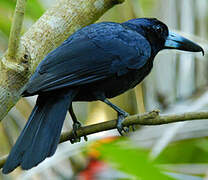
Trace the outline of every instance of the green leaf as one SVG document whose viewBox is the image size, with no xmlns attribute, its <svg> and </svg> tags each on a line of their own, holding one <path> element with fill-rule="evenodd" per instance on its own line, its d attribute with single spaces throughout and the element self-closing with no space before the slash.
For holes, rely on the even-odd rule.
<svg viewBox="0 0 208 180">
<path fill-rule="evenodd" d="M 208 152 L 207 150 L 208 142 L 206 138 L 201 138 L 197 139 L 193 139 L 176 142 L 171 144 L 157 157 L 156 161 L 159 163 L 171 163 L 175 164 L 182 163 L 207 163 L 208 161 Z"/>
<path fill-rule="evenodd" d="M 114 166 L 128 174 L 135 176 L 137 179 L 146 180 L 154 179 L 165 180 L 173 180 L 173 178 L 169 177 L 169 176 L 162 173 L 159 168 L 156 167 L 153 162 L 152 163 L 148 157 L 148 156 L 147 152 L 134 148 L 130 147 L 130 145 L 124 141 L 116 141 L 116 142 L 105 144 L 98 148 L 98 149 L 101 153 L 102 157 L 109 162 L 113 163 Z"/>
</svg>

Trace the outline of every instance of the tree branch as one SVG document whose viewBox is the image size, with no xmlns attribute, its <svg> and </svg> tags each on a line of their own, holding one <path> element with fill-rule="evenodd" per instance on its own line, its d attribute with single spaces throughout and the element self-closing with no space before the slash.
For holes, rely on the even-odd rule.
<svg viewBox="0 0 208 180">
<path fill-rule="evenodd" d="M 8 112 L 16 103 L 19 99 L 23 88 L 31 75 L 34 71 L 41 60 L 53 49 L 59 45 L 64 40 L 70 35 L 79 29 L 94 22 L 105 12 L 116 4 L 123 2 L 125 0 L 84 0 L 80 1 L 72 0 L 59 0 L 52 8 L 48 9 L 42 17 L 21 37 L 18 48 L 16 52 L 15 59 L 15 63 L 10 61 L 8 55 L 7 56 L 8 51 L 5 53 L 0 62 L 0 122 Z"/>
<path fill-rule="evenodd" d="M 139 115 L 140 114 L 133 115 L 128 117 L 124 120 L 123 125 L 126 127 L 133 125 L 158 125 L 171 123 L 184 121 L 197 120 L 208 119 L 208 112 L 195 112 L 185 113 L 174 115 L 159 115 L 159 111 L 156 110 L 151 112 Z M 92 134 L 108 130 L 115 129 L 116 129 L 116 126 L 117 120 L 111 120 L 104 122 L 95 124 L 82 127 L 77 131 L 77 136 L 79 137 L 83 137 Z M 61 143 L 65 142 L 74 138 L 72 131 L 70 132 L 66 132 L 61 135 L 60 142 Z M 1 158 L 0 159 L 0 168 L 2 168 L 7 158 L 7 155 Z"/>
<path fill-rule="evenodd" d="M 13 18 L 12 26 L 11 27 L 9 40 L 8 49 L 8 57 L 11 61 L 15 61 L 16 58 L 15 57 L 19 44 L 21 29 L 22 29 L 22 25 L 24 18 L 25 9 L 26 3 L 27 0 L 17 0 L 16 6 Z"/>
<path fill-rule="evenodd" d="M 126 127 L 134 125 L 158 125 L 171 123 L 185 121 L 195 120 L 208 119 L 208 112 L 195 112 L 185 113 L 174 115 L 159 115 L 159 112 L 160 111 L 156 110 L 151 112 L 143 114 L 138 114 L 127 117 L 122 124 Z M 77 136 L 80 137 L 108 130 L 115 129 L 116 129 L 117 120 L 112 120 L 104 122 L 95 124 L 82 127 L 77 131 Z M 60 143 L 73 139 L 73 133 L 71 132 L 67 132 L 62 134 L 60 139 Z"/>
</svg>

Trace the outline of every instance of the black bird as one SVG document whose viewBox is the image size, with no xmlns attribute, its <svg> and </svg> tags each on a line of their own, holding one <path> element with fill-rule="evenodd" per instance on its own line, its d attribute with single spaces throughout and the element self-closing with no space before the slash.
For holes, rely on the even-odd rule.
<svg viewBox="0 0 208 180">
<path fill-rule="evenodd" d="M 157 19 L 143 18 L 138 19 L 133 19 L 123 23 L 105 22 L 90 25 L 77 31 L 60 45 L 60 46 L 48 54 L 39 65 L 29 81 L 22 95 L 27 96 L 38 95 L 37 101 L 27 123 L 13 147 L 3 168 L 3 173 L 8 173 L 12 171 L 19 165 L 26 170 L 36 166 L 46 158 L 51 156 L 55 153 L 59 140 L 63 123 L 68 109 L 73 119 L 73 128 L 76 136 L 76 130 L 81 126 L 73 111 L 72 106 L 72 101 L 91 101 L 100 100 L 112 107 L 118 114 L 118 121 L 117 125 L 118 131 L 122 134 L 123 131 L 122 122 L 128 113 L 111 103 L 107 98 L 111 98 L 117 96 L 134 87 L 138 84 L 148 75 L 152 68 L 154 58 L 160 50 L 167 49 L 176 49 L 195 52 L 204 52 L 200 46 L 180 36 L 169 31 L 167 26 Z"/>
</svg>

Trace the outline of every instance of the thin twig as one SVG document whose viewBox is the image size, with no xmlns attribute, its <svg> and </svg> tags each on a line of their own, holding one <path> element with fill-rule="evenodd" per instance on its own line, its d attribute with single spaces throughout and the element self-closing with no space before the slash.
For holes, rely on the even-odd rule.
<svg viewBox="0 0 208 180">
<path fill-rule="evenodd" d="M 8 57 L 11 58 L 9 59 L 14 61 L 16 60 L 15 56 L 18 48 L 20 39 L 20 35 L 24 18 L 26 2 L 28 0 L 17 0 L 15 11 L 14 13 L 12 25 L 10 33 L 8 48 Z"/>
<path fill-rule="evenodd" d="M 159 115 L 159 111 L 153 111 L 148 113 L 142 114 L 138 114 L 127 117 L 122 124 L 127 127 L 129 126 L 136 125 L 159 125 L 177 122 L 193 120 L 208 119 L 208 112 L 192 112 L 179 114 L 173 115 Z M 91 125 L 82 127 L 77 131 L 77 136 L 80 137 L 108 130 L 115 129 L 117 121 L 115 120 L 111 120 L 109 121 L 108 121 Z M 71 132 L 67 132 L 62 134 L 60 141 L 60 143 L 73 139 L 73 133 Z"/>
<path fill-rule="evenodd" d="M 159 125 L 177 122 L 195 120 L 208 119 L 208 112 L 192 112 L 179 114 L 169 115 L 159 115 L 159 111 L 154 111 L 147 113 L 139 115 L 140 114 L 133 115 L 128 117 L 124 120 L 123 125 L 126 127 L 133 125 Z M 82 127 L 78 130 L 77 131 L 77 136 L 79 137 L 83 137 L 92 134 L 108 130 L 115 129 L 116 129 L 116 126 L 117 120 L 112 120 L 104 122 L 95 124 Z M 65 142 L 74 138 L 72 131 L 70 132 L 66 132 L 62 134 L 60 139 L 60 143 Z M 5 157 L 0 158 L 0 168 L 2 168 L 7 158 L 7 154 Z"/>
</svg>

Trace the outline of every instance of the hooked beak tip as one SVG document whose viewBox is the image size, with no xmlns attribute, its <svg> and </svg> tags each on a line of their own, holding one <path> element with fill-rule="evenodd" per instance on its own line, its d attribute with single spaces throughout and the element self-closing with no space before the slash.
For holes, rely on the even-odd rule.
<svg viewBox="0 0 208 180">
<path fill-rule="evenodd" d="M 201 48 L 202 56 L 206 55 L 205 54 L 204 50 L 202 49 L 204 48 Z"/>
<path fill-rule="evenodd" d="M 168 49 L 176 49 L 185 51 L 196 52 L 202 52 L 203 57 L 205 53 L 204 52 L 203 48 L 197 44 L 192 41 L 189 40 L 182 36 L 181 36 L 178 34 L 171 32 L 169 32 L 169 35 L 166 40 L 165 44 L 165 48 Z"/>
</svg>

